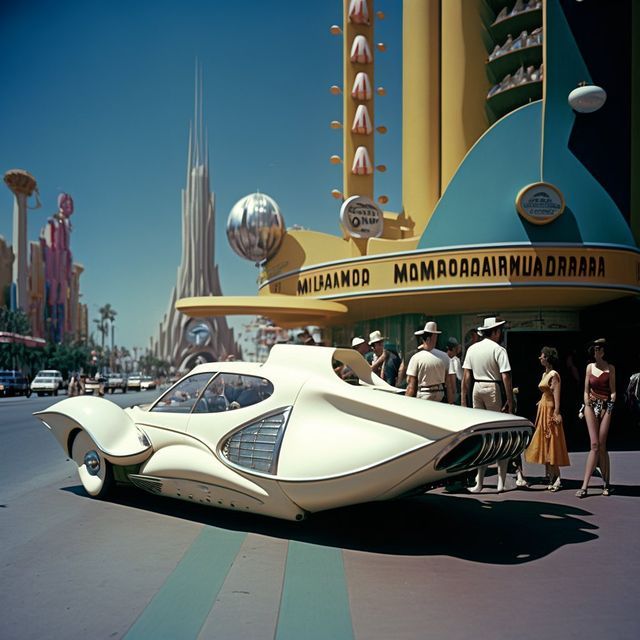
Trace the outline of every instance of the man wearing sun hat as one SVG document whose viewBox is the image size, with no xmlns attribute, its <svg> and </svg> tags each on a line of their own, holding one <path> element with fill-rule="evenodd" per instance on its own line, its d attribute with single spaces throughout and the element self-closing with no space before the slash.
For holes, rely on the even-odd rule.
<svg viewBox="0 0 640 640">
<path fill-rule="evenodd" d="M 369 338 L 368 343 L 371 350 L 366 356 L 367 361 L 370 363 L 372 371 L 381 377 L 386 355 L 384 349 L 384 342 L 385 338 L 379 330 L 375 330 L 369 334 Z"/>
<path fill-rule="evenodd" d="M 498 317 L 487 317 L 477 331 L 485 338 L 471 345 L 467 350 L 464 361 L 461 402 L 463 406 L 468 406 L 468 396 L 473 378 L 472 404 L 473 408 L 513 413 L 514 404 L 510 364 L 506 349 L 501 345 L 504 337 L 506 321 Z M 503 492 L 506 478 L 508 460 L 499 460 L 497 492 Z M 478 467 L 475 486 L 469 490 L 473 493 L 482 491 L 487 466 Z"/>
<path fill-rule="evenodd" d="M 395 386 L 397 381 L 398 373 L 401 363 L 401 359 L 395 349 L 395 345 L 389 343 L 385 343 L 386 338 L 382 335 L 381 331 L 377 330 L 369 333 L 369 344 L 372 351 L 365 356 L 370 365 L 373 372 L 389 384 Z"/>
<path fill-rule="evenodd" d="M 364 356 L 371 351 L 371 347 L 363 337 L 357 336 L 352 339 L 351 346 L 353 349 L 357 351 Z"/>
<path fill-rule="evenodd" d="M 422 339 L 422 348 L 412 356 L 407 367 L 407 386 L 406 395 L 423 399 L 441 402 L 444 396 L 445 386 L 446 386 L 449 403 L 453 404 L 455 397 L 455 390 L 453 379 L 449 372 L 450 360 L 447 354 L 435 348 L 438 337 L 441 333 L 437 327 L 437 323 L 433 321 L 428 321 L 423 329 L 413 333 Z"/>
<path fill-rule="evenodd" d="M 355 384 L 358 384 L 358 377 L 349 365 L 344 364 L 334 368 L 334 370 L 340 377 L 348 382 Z M 355 336 L 351 342 L 351 347 L 356 351 L 366 358 L 366 355 L 370 352 L 371 348 L 365 339 L 359 336 Z"/>
</svg>

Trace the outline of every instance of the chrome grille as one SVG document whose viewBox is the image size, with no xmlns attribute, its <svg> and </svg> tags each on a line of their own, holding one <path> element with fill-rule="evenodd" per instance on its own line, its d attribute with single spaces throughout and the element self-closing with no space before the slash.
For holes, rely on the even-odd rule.
<svg viewBox="0 0 640 640">
<path fill-rule="evenodd" d="M 290 409 L 285 411 L 265 417 L 257 422 L 249 424 L 232 435 L 224 444 L 222 448 L 222 454 L 231 462 L 241 467 L 272 474 L 276 473 L 277 457 Z"/>
<path fill-rule="evenodd" d="M 134 474 L 130 474 L 128 477 L 131 482 L 137 487 L 154 494 L 162 494 L 162 480 L 156 478 Z"/>
<path fill-rule="evenodd" d="M 530 427 L 520 427 L 514 429 L 498 431 L 490 431 L 470 433 L 451 448 L 444 451 L 434 466 L 436 470 L 445 470 L 449 472 L 458 472 L 493 463 L 499 460 L 512 458 L 520 454 L 528 445 L 531 439 L 532 431 Z"/>
</svg>

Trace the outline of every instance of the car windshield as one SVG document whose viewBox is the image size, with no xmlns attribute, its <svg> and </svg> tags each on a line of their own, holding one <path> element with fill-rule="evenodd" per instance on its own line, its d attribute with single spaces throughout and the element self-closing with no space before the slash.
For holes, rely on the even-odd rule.
<svg viewBox="0 0 640 640">
<path fill-rule="evenodd" d="M 212 372 L 196 374 L 183 379 L 171 389 L 162 396 L 151 409 L 151 411 L 157 412 L 190 413 L 196 401 L 203 391 L 210 379 L 216 374 Z"/>
<path fill-rule="evenodd" d="M 55 379 L 51 377 L 37 376 L 35 380 L 35 381 L 42 382 L 53 382 L 54 380 Z"/>
</svg>

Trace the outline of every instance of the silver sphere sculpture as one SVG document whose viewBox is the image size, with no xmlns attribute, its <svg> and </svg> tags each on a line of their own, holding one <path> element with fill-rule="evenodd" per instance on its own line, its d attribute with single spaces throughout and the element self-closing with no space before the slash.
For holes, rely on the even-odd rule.
<svg viewBox="0 0 640 640">
<path fill-rule="evenodd" d="M 232 208 L 227 221 L 227 235 L 230 246 L 239 256 L 260 264 L 274 256 L 278 249 L 286 232 L 283 217 L 276 202 L 266 194 L 254 193 L 240 199 Z"/>
</svg>

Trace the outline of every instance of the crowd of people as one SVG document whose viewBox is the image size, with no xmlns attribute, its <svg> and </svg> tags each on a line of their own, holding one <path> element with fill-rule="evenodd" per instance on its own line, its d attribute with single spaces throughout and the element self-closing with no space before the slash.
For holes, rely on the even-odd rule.
<svg viewBox="0 0 640 640">
<path fill-rule="evenodd" d="M 406 388 L 405 395 L 426 401 L 441 402 L 486 410 L 515 413 L 516 405 L 510 360 L 504 344 L 507 327 L 507 320 L 489 316 L 477 329 L 474 343 L 470 344 L 461 360 L 462 347 L 456 337 L 448 337 L 445 351 L 438 349 L 437 344 L 442 332 L 435 321 L 429 321 L 414 333 L 417 343 L 415 349 L 402 358 L 393 344 L 388 343 L 380 330 L 372 331 L 366 340 L 363 336 L 354 336 L 350 346 L 364 356 L 374 374 L 392 386 Z M 602 495 L 609 496 L 611 471 L 607 443 L 616 397 L 616 380 L 615 367 L 607 358 L 607 340 L 600 338 L 593 341 L 588 350 L 590 361 L 584 373 L 583 404 L 579 415 L 584 421 L 590 441 L 582 485 L 575 495 L 580 499 L 587 495 L 591 479 L 596 472 L 602 479 Z M 562 490 L 561 468 L 571 465 L 566 442 L 562 410 L 573 411 L 572 407 L 561 407 L 562 378 L 558 368 L 558 351 L 554 346 L 544 346 L 537 358 L 543 370 L 538 386 L 540 398 L 537 404 L 534 435 L 523 456 L 528 463 L 545 466 L 545 485 L 550 492 Z M 509 464 L 515 472 L 515 486 L 528 489 L 529 483 L 524 475 L 520 458 L 512 460 L 500 460 L 497 465 L 497 492 L 505 491 Z M 466 488 L 471 494 L 483 491 L 487 467 L 479 467 L 473 485 Z M 318 344 L 307 331 L 298 336 L 302 344 Z M 352 373 L 347 366 L 335 371 L 347 381 Z M 633 389 L 637 394 L 637 380 Z"/>
</svg>

